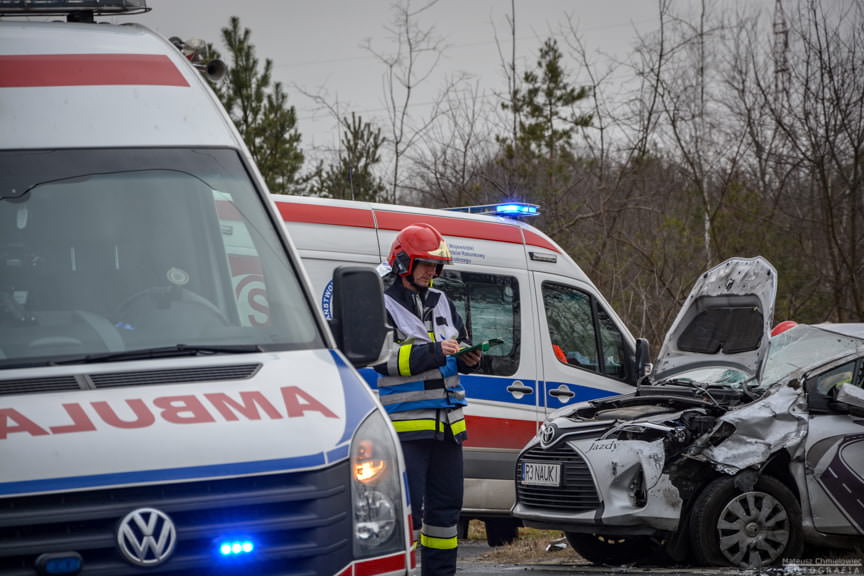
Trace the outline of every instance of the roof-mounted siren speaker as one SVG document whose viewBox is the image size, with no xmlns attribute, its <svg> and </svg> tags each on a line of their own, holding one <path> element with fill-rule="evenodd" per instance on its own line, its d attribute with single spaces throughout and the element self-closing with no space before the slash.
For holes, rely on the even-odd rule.
<svg viewBox="0 0 864 576">
<path fill-rule="evenodd" d="M 194 39 L 184 40 L 178 37 L 174 36 L 169 39 L 174 46 L 190 61 L 195 68 L 201 72 L 212 82 L 217 83 L 223 78 L 227 71 L 227 66 L 223 61 L 217 58 L 211 58 L 209 47 L 202 39 Z"/>
</svg>

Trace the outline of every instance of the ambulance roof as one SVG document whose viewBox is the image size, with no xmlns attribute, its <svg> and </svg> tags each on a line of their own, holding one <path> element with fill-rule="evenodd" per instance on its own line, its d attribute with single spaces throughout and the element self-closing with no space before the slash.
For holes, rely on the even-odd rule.
<svg viewBox="0 0 864 576">
<path fill-rule="evenodd" d="M 0 149 L 179 146 L 238 146 L 238 137 L 233 125 L 200 75 L 168 40 L 140 25 L 126 24 L 0 21 L 0 127 Z"/>
<path fill-rule="evenodd" d="M 317 224 L 366 228 L 395 233 L 411 223 L 424 222 L 435 226 L 444 236 L 502 243 L 523 246 L 534 269 L 542 269 L 551 273 L 566 274 L 588 284 L 594 284 L 577 264 L 558 244 L 539 229 L 523 221 L 504 217 L 445 210 L 389 204 L 282 195 L 272 195 L 283 220 L 289 223 Z"/>
</svg>

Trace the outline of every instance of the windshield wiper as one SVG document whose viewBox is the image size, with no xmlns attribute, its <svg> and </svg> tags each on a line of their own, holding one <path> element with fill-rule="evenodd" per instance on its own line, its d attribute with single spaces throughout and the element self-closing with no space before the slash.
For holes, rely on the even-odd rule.
<svg viewBox="0 0 864 576">
<path fill-rule="evenodd" d="M 47 365 L 84 364 L 117 361 L 126 361 L 146 359 L 225 354 L 241 354 L 262 352 L 263 348 L 258 344 L 242 345 L 194 345 L 178 344 L 173 346 L 139 349 L 117 352 L 93 354 L 61 360 L 50 361 Z"/>
</svg>

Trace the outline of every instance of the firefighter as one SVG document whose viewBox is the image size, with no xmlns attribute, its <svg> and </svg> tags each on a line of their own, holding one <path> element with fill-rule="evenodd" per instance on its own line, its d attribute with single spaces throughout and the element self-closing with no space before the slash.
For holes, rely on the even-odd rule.
<svg viewBox="0 0 864 576">
<path fill-rule="evenodd" d="M 407 468 L 414 532 L 420 536 L 422 575 L 451 575 L 455 573 L 457 557 L 457 526 L 463 499 L 463 474 L 462 443 L 467 435 L 462 407 L 466 405 L 465 392 L 459 381 L 459 372 L 469 372 L 479 364 L 481 355 L 479 349 L 456 355 L 469 341 L 465 327 L 453 304 L 444 293 L 431 287 L 432 281 L 452 259 L 449 249 L 440 233 L 429 224 L 414 224 L 402 229 L 392 244 L 388 261 L 395 282 L 385 290 L 384 297 L 390 323 L 394 328 L 394 343 L 387 361 L 377 366 L 379 396 L 400 438 Z"/>
</svg>

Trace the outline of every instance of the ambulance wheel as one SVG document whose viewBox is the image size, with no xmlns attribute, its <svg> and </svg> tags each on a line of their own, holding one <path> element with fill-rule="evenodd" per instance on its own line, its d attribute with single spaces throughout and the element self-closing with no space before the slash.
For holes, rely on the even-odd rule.
<svg viewBox="0 0 864 576">
<path fill-rule="evenodd" d="M 658 545 L 647 536 L 612 536 L 606 535 L 565 532 L 568 543 L 582 557 L 594 564 L 619 565 L 643 561 L 652 558 L 656 553 Z"/>
<path fill-rule="evenodd" d="M 519 521 L 507 518 L 497 518 L 495 519 L 489 519 L 485 520 L 486 537 L 487 543 L 490 547 L 497 547 L 506 545 L 512 543 L 518 536 Z"/>
<path fill-rule="evenodd" d="M 466 518 L 460 518 L 458 522 L 457 529 L 457 536 L 459 540 L 467 540 L 468 538 L 470 519 Z"/>
<path fill-rule="evenodd" d="M 800 557 L 803 546 L 801 525 L 802 519 L 800 506 L 794 494 L 780 481 L 769 476 L 762 476 L 750 488 L 736 485 L 736 477 L 722 477 L 715 480 L 706 487 L 695 500 L 690 518 L 691 534 L 691 546 L 701 564 L 724 566 L 729 565 L 753 569 L 778 563 L 784 558 Z"/>
</svg>

